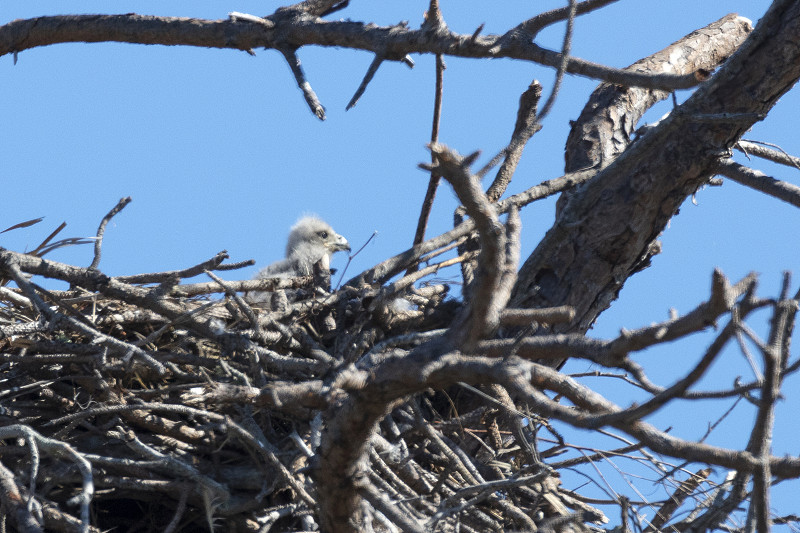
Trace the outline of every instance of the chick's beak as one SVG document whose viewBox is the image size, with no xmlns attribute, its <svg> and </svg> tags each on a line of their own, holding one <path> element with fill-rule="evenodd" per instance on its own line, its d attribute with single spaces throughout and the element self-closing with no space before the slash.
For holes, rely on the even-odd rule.
<svg viewBox="0 0 800 533">
<path fill-rule="evenodd" d="M 332 252 L 341 251 L 346 251 L 350 252 L 351 248 L 348 241 L 342 236 L 337 234 L 335 237 L 334 242 L 330 244 L 330 248 Z"/>
</svg>

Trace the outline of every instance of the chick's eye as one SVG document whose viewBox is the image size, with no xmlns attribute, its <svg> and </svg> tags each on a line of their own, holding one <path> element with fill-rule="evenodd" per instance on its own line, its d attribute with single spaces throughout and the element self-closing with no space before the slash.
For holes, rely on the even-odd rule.
<svg viewBox="0 0 800 533">
<path fill-rule="evenodd" d="M 322 231 L 318 233 L 319 236 L 324 239 L 327 239 L 328 237 L 329 236 L 327 231 Z"/>
</svg>

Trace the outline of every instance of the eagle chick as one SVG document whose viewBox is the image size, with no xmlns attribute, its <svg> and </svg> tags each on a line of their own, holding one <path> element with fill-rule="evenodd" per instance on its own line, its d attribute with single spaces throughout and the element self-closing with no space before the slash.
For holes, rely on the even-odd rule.
<svg viewBox="0 0 800 533">
<path fill-rule="evenodd" d="M 312 275 L 314 265 L 321 261 L 321 266 L 325 269 L 329 269 L 331 255 L 338 251 L 350 251 L 349 243 L 344 237 L 336 233 L 330 225 L 316 216 L 307 216 L 302 218 L 291 228 L 286 248 L 286 257 L 262 269 L 254 278 L 259 279 L 277 277 L 291 277 Z"/>
</svg>

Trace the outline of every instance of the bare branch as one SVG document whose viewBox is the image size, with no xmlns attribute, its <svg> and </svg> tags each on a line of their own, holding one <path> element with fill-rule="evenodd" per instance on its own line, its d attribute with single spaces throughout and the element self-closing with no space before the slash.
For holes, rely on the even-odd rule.
<svg viewBox="0 0 800 533">
<path fill-rule="evenodd" d="M 754 474 L 753 481 L 753 498 L 748 514 L 748 529 L 766 533 L 771 530 L 770 513 L 770 490 L 772 479 L 772 470 L 769 458 L 771 452 L 775 417 L 775 407 L 780 397 L 781 379 L 782 369 L 785 365 L 782 352 L 791 333 L 793 322 L 791 318 L 797 313 L 798 303 L 794 300 L 786 301 L 790 277 L 786 275 L 784 279 L 784 287 L 781 300 L 777 304 L 771 322 L 769 345 L 762 349 L 764 365 L 764 379 L 758 406 L 758 411 L 747 448 L 760 461 L 760 466 Z"/>
<path fill-rule="evenodd" d="M 525 146 L 532 136 L 542 128 L 537 119 L 537 106 L 542 93 L 542 85 L 535 79 L 521 96 L 515 125 L 511 140 L 508 145 L 497 157 L 503 156 L 504 160 L 494 180 L 486 192 L 490 202 L 496 202 L 502 196 L 511 180 L 518 164 Z M 496 162 L 491 162 L 477 174 L 480 176 L 496 165 Z"/>
<path fill-rule="evenodd" d="M 598 417 L 594 423 L 601 425 L 613 425 L 616 420 L 641 420 L 661 407 L 674 398 L 683 396 L 690 386 L 696 383 L 702 376 L 719 354 L 727 341 L 732 337 L 737 326 L 733 320 L 720 333 L 706 352 L 701 360 L 680 380 L 670 387 L 660 392 L 647 401 L 621 412 L 611 415 Z"/>
<path fill-rule="evenodd" d="M 671 494 L 667 502 L 659 508 L 656 514 L 645 531 L 645 533 L 653 533 L 662 530 L 663 526 L 670 520 L 672 516 L 681 506 L 686 499 L 691 496 L 701 483 L 705 481 L 711 473 L 713 469 L 707 468 L 699 471 L 693 474 L 678 486 L 675 491 Z"/>
<path fill-rule="evenodd" d="M 204 262 L 187 269 L 149 274 L 142 274 L 127 276 L 121 276 L 114 278 L 118 281 L 129 284 L 163 283 L 193 277 L 201 274 L 208 270 L 216 270 L 224 260 L 229 258 L 227 251 L 223 250 L 210 259 Z M 253 260 L 243 264 L 248 266 L 254 264 Z"/>
<path fill-rule="evenodd" d="M 729 159 L 718 162 L 717 172 L 739 183 L 774 197 L 790 204 L 796 207 L 800 207 L 800 186 L 773 178 L 753 169 L 748 168 Z"/>
<path fill-rule="evenodd" d="M 346 283 L 346 285 L 358 286 L 364 283 L 383 282 L 419 260 L 422 256 L 465 236 L 475 230 L 475 224 L 473 220 L 469 219 L 453 229 L 437 237 L 428 240 L 378 264 L 360 274 Z M 520 208 L 533 202 L 553 195 L 587 181 L 597 174 L 597 170 L 591 169 L 571 173 L 560 177 L 545 181 L 496 204 L 496 210 L 498 214 L 507 213 L 512 206 Z"/>
<path fill-rule="evenodd" d="M 5 233 L 17 229 L 28 227 L 36 224 L 42 221 L 45 218 L 43 217 L 38 218 L 22 222 L 15 224 L 1 231 L 0 233 Z"/>
<path fill-rule="evenodd" d="M 444 71 L 446 67 L 443 56 L 437 53 L 436 58 L 435 91 L 434 96 L 434 108 L 430 144 L 436 144 L 439 140 L 439 132 L 442 108 L 443 92 Z M 423 202 L 413 243 L 414 246 L 422 243 L 438 185 L 441 177 L 432 169 L 429 182 Z M 438 6 L 432 6 L 429 11 L 438 12 Z M 435 163 L 433 153 L 432 155 L 432 164 Z M 414 265 L 409 270 L 413 269 Z"/>
<path fill-rule="evenodd" d="M 316 94 L 310 84 L 307 80 L 299 59 L 296 53 L 296 48 L 278 48 L 286 60 L 294 76 L 298 86 L 301 90 L 306 101 L 310 109 L 314 115 L 321 120 L 325 120 L 325 109 L 320 102 Z"/>
<path fill-rule="evenodd" d="M 577 15 L 581 15 L 601 8 L 618 0 L 586 0 L 577 4 L 572 2 L 567 7 L 554 9 L 536 16 L 526 21 L 519 26 L 531 34 L 535 37 L 541 30 L 548 26 L 564 20 L 569 20 Z"/>
<path fill-rule="evenodd" d="M 771 161 L 777 163 L 793 167 L 800 170 L 800 158 L 790 155 L 778 146 L 770 143 L 766 143 L 759 141 L 740 140 L 734 147 L 747 155 L 751 154 Z M 768 148 L 769 145 L 774 148 Z"/>
<path fill-rule="evenodd" d="M 311 45 L 353 48 L 379 54 L 388 49 L 401 58 L 414 52 L 477 58 L 513 58 L 557 68 L 562 60 L 562 55 L 534 44 L 502 39 L 498 36 L 477 36 L 457 34 L 449 30 L 438 32 L 436 40 L 426 38 L 426 29 L 414 30 L 402 26 L 384 27 L 349 21 L 324 21 L 320 19 L 303 19 L 301 24 L 295 24 L 297 17 L 305 15 L 298 10 L 286 9 L 257 22 L 242 19 L 213 21 L 197 19 L 135 15 L 75 15 L 44 17 L 13 21 L 0 28 L 0 55 L 13 54 L 35 47 L 70 42 L 105 42 L 110 41 L 146 44 L 179 45 L 235 49 L 247 51 L 257 48 L 274 48 L 283 52 L 313 112 L 319 117 L 325 117 L 322 108 L 302 75 L 293 50 L 286 48 L 286 42 L 295 47 Z M 625 85 L 670 90 L 693 87 L 700 81 L 694 74 L 646 74 L 612 68 L 572 57 L 567 66 L 567 72 Z"/>
<path fill-rule="evenodd" d="M 95 242 L 94 253 L 94 258 L 89 268 L 98 268 L 101 255 L 102 242 L 106 226 L 111 219 L 132 201 L 131 197 L 126 197 L 121 199 L 120 199 L 116 206 L 103 218 L 98 228 Z"/>
<path fill-rule="evenodd" d="M 347 105 L 346 110 L 353 108 L 365 91 L 369 83 L 372 79 L 385 58 L 381 55 L 376 55 L 370 65 L 365 75 L 355 93 Z"/>
<path fill-rule="evenodd" d="M 312 286 L 313 279 L 310 275 L 294 278 L 266 278 L 254 280 L 236 281 L 228 281 L 227 284 L 232 290 L 239 292 L 274 292 L 279 290 Z M 223 288 L 217 282 L 207 282 L 172 286 L 168 294 L 172 296 L 181 297 L 190 297 L 221 292 L 225 292 Z M 142 275 L 153 277 L 162 275 L 162 273 L 148 274 Z M 124 277 L 117 278 L 122 281 Z M 219 266 L 216 270 L 222 270 Z"/>
<path fill-rule="evenodd" d="M 499 291 L 504 274 L 509 268 L 505 263 L 506 256 L 505 252 L 506 240 L 505 232 L 497 217 L 495 210 L 481 189 L 478 180 L 470 173 L 469 166 L 475 155 L 464 158 L 439 144 L 430 146 L 431 151 L 436 157 L 435 170 L 449 181 L 476 226 L 480 238 L 481 248 L 479 259 L 479 274 L 476 278 L 475 286 L 470 289 L 471 316 L 464 329 L 459 331 L 460 335 L 467 334 L 463 339 L 465 346 L 471 346 L 477 341 L 493 331 L 499 323 L 499 312 L 505 305 L 511 286 L 504 294 Z M 514 264 L 512 271 L 517 270 Z"/>
<path fill-rule="evenodd" d="M 561 53 L 561 62 L 558 67 L 555 80 L 550 94 L 538 116 L 539 121 L 543 120 L 550 112 L 561 87 L 564 75 L 569 64 L 569 58 L 571 49 L 574 24 L 577 8 L 577 0 L 569 0 L 566 31 L 564 36 Z"/>
</svg>

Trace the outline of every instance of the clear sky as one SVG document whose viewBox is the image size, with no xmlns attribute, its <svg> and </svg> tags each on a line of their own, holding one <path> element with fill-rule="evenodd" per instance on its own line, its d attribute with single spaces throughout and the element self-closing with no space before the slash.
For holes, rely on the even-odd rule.
<svg viewBox="0 0 800 533">
<path fill-rule="evenodd" d="M 325 123 L 311 115 L 281 55 L 273 50 L 256 50 L 256 58 L 239 51 L 177 47 L 78 43 L 46 47 L 20 52 L 16 66 L 9 56 L 0 58 L 0 181 L 3 185 L 0 229 L 28 219 L 46 217 L 39 225 L 0 235 L 0 246 L 19 251 L 32 249 L 64 220 L 68 225 L 61 237 L 92 237 L 102 217 L 123 196 L 134 200 L 107 228 L 100 268 L 111 276 L 189 267 L 226 248 L 234 261 L 254 258 L 260 267 L 282 257 L 287 229 L 303 212 L 314 212 L 326 219 L 358 249 L 375 230 L 379 236 L 350 264 L 349 277 L 410 246 L 428 177 L 416 164 L 430 159 L 424 147 L 429 138 L 433 98 L 433 57 L 414 56 L 414 70 L 400 63 L 384 64 L 354 110 L 344 110 L 373 57 L 347 49 L 303 48 L 298 52 L 309 80 L 328 111 Z M 605 337 L 667 318 L 670 306 L 686 313 L 708 296 L 712 269 L 718 267 L 735 280 L 752 270 L 761 273 L 760 294 L 777 295 L 782 271 L 796 269 L 800 259 L 796 239 L 800 211 L 731 182 L 698 192 L 695 205 L 688 201 L 663 236 L 663 252 L 646 271 L 633 277 L 591 334 Z M 625 0 L 577 21 L 573 55 L 622 68 L 732 11 L 756 21 L 771 3 L 765 0 Z M 508 143 L 520 94 L 534 78 L 542 81 L 547 96 L 555 76 L 551 69 L 523 62 L 447 59 L 441 141 L 463 153 L 483 150 L 482 164 Z M 68 13 L 135 13 L 220 19 L 233 10 L 266 16 L 281 4 L 259 1 L 3 1 L 0 5 L 0 24 L 19 18 Z M 527 148 L 509 194 L 563 173 L 563 150 L 570 119 L 576 119 L 597 81 L 568 76 L 553 111 Z M 501 33 L 527 17 L 567 2 L 515 0 L 496 2 L 440 0 L 444 19 L 453 30 L 469 34 L 485 22 L 484 33 Z M 800 154 L 796 124 L 800 98 L 797 91 L 787 94 L 768 118 L 745 137 L 780 144 L 788 153 Z M 407 20 L 412 27 L 420 25 L 427 1 L 352 1 L 349 8 L 333 16 L 389 24 Z M 694 363 L 710 340 L 706 337 L 663 349 L 641 357 L 663 385 Z M 731 402 L 718 402 L 704 412 L 687 414 L 679 404 L 667 418 L 654 420 L 660 427 L 675 426 L 688 438 L 700 438 L 708 421 L 724 412 Z M 530 205 L 523 212 L 523 257 L 529 253 L 553 221 L 554 200 Z M 789 395 L 779 411 L 775 453 L 799 453 L 793 413 L 800 403 Z M 753 410 L 742 406 L 721 425 L 711 442 L 743 446 Z M 723 376 L 705 386 L 728 387 L 736 375 L 752 378 L 739 352 L 731 349 L 713 370 Z M 444 185 L 435 203 L 429 237 L 451 228 L 455 195 Z M 92 262 L 91 245 L 54 251 L 49 258 L 83 266 Z M 755 160 L 751 165 L 781 179 L 800 183 L 800 172 Z M 557 48 L 565 28 L 560 24 L 543 33 L 538 43 Z M 671 109 L 665 102 L 645 117 L 652 122 Z M 226 274 L 229 279 L 249 278 L 258 267 Z M 332 265 L 342 269 L 346 257 L 338 255 Z M 782 512 L 797 511 L 778 501 L 774 504 Z M 569 370 L 586 371 L 587 364 L 574 363 Z M 613 386 L 593 383 L 613 396 Z M 441 276 L 458 282 L 456 270 Z"/>
</svg>

